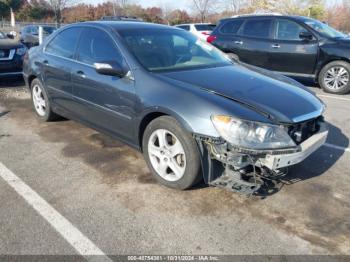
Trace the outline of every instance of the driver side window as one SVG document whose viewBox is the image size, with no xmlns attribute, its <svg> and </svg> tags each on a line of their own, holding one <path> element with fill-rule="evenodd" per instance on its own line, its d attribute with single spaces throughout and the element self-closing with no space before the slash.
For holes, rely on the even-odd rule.
<svg viewBox="0 0 350 262">
<path fill-rule="evenodd" d="M 283 19 L 278 19 L 276 22 L 276 33 L 275 38 L 279 40 L 280 40 L 301 41 L 303 40 L 299 37 L 299 36 L 301 32 L 309 32 L 303 27 L 295 22 Z"/>
<path fill-rule="evenodd" d="M 122 56 L 111 37 L 105 32 L 99 29 L 93 28 L 85 28 L 82 33 L 77 51 L 77 60 L 85 64 L 94 65 L 94 63 L 105 62 L 109 61 L 116 62 L 122 66 L 123 60 Z"/>
</svg>

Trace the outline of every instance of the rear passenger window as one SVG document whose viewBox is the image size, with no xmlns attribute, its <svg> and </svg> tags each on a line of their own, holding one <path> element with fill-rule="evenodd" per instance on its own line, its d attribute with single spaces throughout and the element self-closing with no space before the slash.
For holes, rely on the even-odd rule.
<svg viewBox="0 0 350 262">
<path fill-rule="evenodd" d="M 301 32 L 307 32 L 307 30 L 303 27 L 295 22 L 287 20 L 279 19 L 278 18 L 276 25 L 276 38 L 279 40 L 295 40 L 302 41 L 299 36 Z"/>
<path fill-rule="evenodd" d="M 110 36 L 102 30 L 93 28 L 85 28 L 82 34 L 79 45 L 77 57 L 78 61 L 91 65 L 95 63 L 102 62 L 113 61 L 122 64 L 123 60 L 121 54 L 114 43 L 114 42 Z"/>
<path fill-rule="evenodd" d="M 227 22 L 221 27 L 220 31 L 221 33 L 232 34 L 237 34 L 237 33 L 241 26 L 243 22 L 243 20 L 232 20 Z"/>
<path fill-rule="evenodd" d="M 272 24 L 272 20 L 270 19 L 248 19 L 244 25 L 243 32 L 241 33 L 245 36 L 260 38 L 269 38 L 270 36 L 270 32 Z"/>
<path fill-rule="evenodd" d="M 63 57 L 66 58 L 73 59 L 75 51 L 75 49 L 80 33 L 81 29 L 76 27 L 74 28 L 70 28 L 65 30 L 61 32 L 46 46 L 45 51 L 50 54 Z"/>
</svg>

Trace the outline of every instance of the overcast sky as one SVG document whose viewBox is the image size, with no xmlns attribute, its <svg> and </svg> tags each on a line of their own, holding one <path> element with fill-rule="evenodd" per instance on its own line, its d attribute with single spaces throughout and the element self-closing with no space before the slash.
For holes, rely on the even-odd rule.
<svg viewBox="0 0 350 262">
<path fill-rule="evenodd" d="M 192 0 L 129 0 L 132 2 L 137 3 L 145 7 L 149 7 L 156 6 L 163 7 L 164 5 L 175 8 L 190 10 L 192 6 L 191 5 Z M 86 3 L 97 4 L 102 2 L 106 2 L 106 0 L 86 0 L 82 2 Z M 342 1 L 340 0 L 326 0 L 328 5 L 331 5 L 338 1 Z M 344 0 L 346 1 L 350 1 L 350 0 Z"/>
</svg>

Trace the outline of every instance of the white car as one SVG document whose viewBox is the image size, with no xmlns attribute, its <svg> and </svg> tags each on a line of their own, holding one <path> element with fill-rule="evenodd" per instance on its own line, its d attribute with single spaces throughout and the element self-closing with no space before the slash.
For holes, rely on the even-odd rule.
<svg viewBox="0 0 350 262">
<path fill-rule="evenodd" d="M 215 24 L 205 23 L 196 23 L 192 24 L 182 24 L 176 25 L 174 26 L 183 29 L 192 33 L 198 37 L 206 41 L 208 37 L 214 29 L 216 26 Z"/>
</svg>

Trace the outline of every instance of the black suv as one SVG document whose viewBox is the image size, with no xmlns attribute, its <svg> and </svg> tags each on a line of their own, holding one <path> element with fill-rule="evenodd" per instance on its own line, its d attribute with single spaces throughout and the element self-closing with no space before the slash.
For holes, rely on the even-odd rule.
<svg viewBox="0 0 350 262">
<path fill-rule="evenodd" d="M 209 42 L 242 62 L 265 68 L 270 70 L 277 71 L 285 75 L 296 77 L 312 77 L 327 92 L 339 94 L 347 93 L 350 89 L 350 38 L 344 34 L 337 31 L 326 24 L 316 20 L 306 17 L 297 16 L 263 15 L 250 15 L 248 16 L 239 16 L 221 20 L 219 24 L 208 39 Z"/>
</svg>

